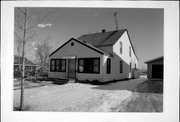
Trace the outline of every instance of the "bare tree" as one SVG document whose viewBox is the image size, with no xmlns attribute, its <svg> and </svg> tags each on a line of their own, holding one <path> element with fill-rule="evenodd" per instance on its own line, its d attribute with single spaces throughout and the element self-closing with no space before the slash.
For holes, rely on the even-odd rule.
<svg viewBox="0 0 180 122">
<path fill-rule="evenodd" d="M 29 14 L 33 12 L 28 10 L 30 9 L 28 8 L 15 8 L 15 15 L 18 14 L 18 16 L 15 16 L 15 32 L 14 30 L 15 39 L 17 50 L 18 56 L 21 56 L 22 58 L 22 63 L 20 67 L 21 79 L 21 91 L 20 104 L 20 108 L 21 112 L 23 110 L 24 102 L 24 86 L 25 70 L 25 57 L 26 49 L 24 48 L 28 48 L 26 46 L 30 40 L 31 41 L 34 38 L 36 34 L 35 27 L 37 27 L 37 24 L 41 23 L 46 18 L 50 15 L 56 11 L 57 11 L 56 9 L 50 12 L 45 12 L 47 13 L 42 16 L 35 19 L 37 19 L 35 24 L 32 25 L 33 22 L 30 22 L 30 19 L 34 19 L 34 16 L 32 16 Z"/>
<path fill-rule="evenodd" d="M 23 86 L 25 74 L 25 60 L 24 53 L 25 55 L 24 49 L 26 42 L 26 38 L 27 34 L 26 36 L 27 29 L 26 31 L 27 27 L 27 20 L 28 12 L 28 8 L 25 8 L 23 15 L 24 13 L 24 25 L 23 32 L 22 47 L 22 62 L 23 60 L 22 65 L 22 71 L 21 86 L 21 90 L 20 105 L 20 110 L 22 111 L 23 110 L 24 98 L 24 86 Z"/>
<path fill-rule="evenodd" d="M 44 76 L 48 68 L 48 64 L 49 56 L 51 48 L 48 43 L 48 40 L 52 39 L 51 38 L 49 34 L 44 40 L 44 41 L 36 46 L 36 55 L 38 62 L 39 68 L 39 72 L 41 76 Z"/>
</svg>

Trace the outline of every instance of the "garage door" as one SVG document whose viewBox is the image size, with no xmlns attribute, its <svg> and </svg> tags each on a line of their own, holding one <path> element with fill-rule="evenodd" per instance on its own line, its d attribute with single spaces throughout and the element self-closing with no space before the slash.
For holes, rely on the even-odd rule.
<svg viewBox="0 0 180 122">
<path fill-rule="evenodd" d="M 163 78 L 163 65 L 152 65 L 152 78 Z"/>
</svg>

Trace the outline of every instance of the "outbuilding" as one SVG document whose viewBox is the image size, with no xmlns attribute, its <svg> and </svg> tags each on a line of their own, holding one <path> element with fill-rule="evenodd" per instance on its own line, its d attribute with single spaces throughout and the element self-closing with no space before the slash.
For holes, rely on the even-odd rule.
<svg viewBox="0 0 180 122">
<path fill-rule="evenodd" d="M 145 63 L 147 64 L 147 78 L 152 79 L 163 79 L 163 66 L 164 68 L 163 63 L 163 59 L 164 61 L 163 56 L 162 56 L 160 57 L 146 61 Z"/>
</svg>

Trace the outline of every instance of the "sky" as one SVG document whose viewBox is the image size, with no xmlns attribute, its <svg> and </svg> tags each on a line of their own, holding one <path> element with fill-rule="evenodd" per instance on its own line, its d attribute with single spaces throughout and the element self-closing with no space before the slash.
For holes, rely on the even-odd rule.
<svg viewBox="0 0 180 122">
<path fill-rule="evenodd" d="M 52 51 L 56 49 L 71 38 L 77 38 L 82 35 L 85 34 L 101 32 L 102 29 L 109 31 L 115 30 L 115 22 L 114 13 L 117 12 L 118 29 L 127 29 L 130 35 L 131 40 L 135 49 L 135 51 L 139 60 L 139 69 L 146 69 L 146 64 L 143 63 L 146 61 L 163 55 L 163 17 L 164 17 L 163 13 L 163 9 L 157 9 L 135 8 L 64 8 L 29 8 L 29 21 L 28 26 L 36 25 L 34 29 L 37 31 L 36 36 L 28 43 L 31 47 L 29 53 L 27 53 L 27 57 L 34 58 L 34 53 L 35 49 L 35 45 L 43 41 L 48 35 L 51 37 L 48 43 L 52 47 Z M 15 12 L 15 18 L 21 12 L 17 9 Z M 42 22 L 38 21 L 39 18 L 45 18 Z"/>
</svg>

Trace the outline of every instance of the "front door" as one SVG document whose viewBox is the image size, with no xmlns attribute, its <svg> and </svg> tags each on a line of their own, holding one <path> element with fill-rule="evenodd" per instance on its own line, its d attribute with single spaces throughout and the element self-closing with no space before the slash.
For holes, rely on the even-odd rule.
<svg viewBox="0 0 180 122">
<path fill-rule="evenodd" d="M 68 69 L 67 74 L 68 78 L 73 78 L 74 80 L 75 76 L 75 71 L 76 67 L 75 63 L 75 59 L 68 59 Z"/>
</svg>

